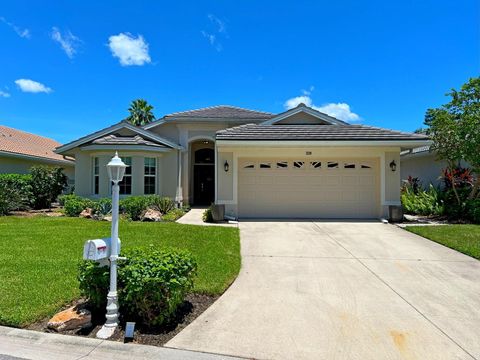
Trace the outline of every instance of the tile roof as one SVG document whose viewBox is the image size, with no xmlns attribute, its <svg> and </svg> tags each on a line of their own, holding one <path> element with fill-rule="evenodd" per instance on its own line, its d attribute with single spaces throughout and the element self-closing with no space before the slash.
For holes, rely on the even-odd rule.
<svg viewBox="0 0 480 360">
<path fill-rule="evenodd" d="M 153 142 L 145 139 L 138 135 L 132 136 L 119 136 L 112 134 L 94 140 L 92 142 L 93 144 L 108 145 L 142 145 L 160 147 L 165 147 L 164 145 Z"/>
<path fill-rule="evenodd" d="M 284 140 L 288 141 L 293 140 L 318 140 L 323 141 L 348 140 L 355 140 L 359 141 L 368 140 L 428 140 L 428 136 L 380 128 L 361 125 L 264 125 L 249 124 L 218 131 L 216 135 L 216 140 Z"/>
<path fill-rule="evenodd" d="M 233 106 L 225 105 L 215 106 L 209 107 L 186 111 L 172 113 L 164 116 L 163 119 L 178 118 L 189 118 L 194 117 L 198 118 L 221 119 L 257 119 L 261 120 L 265 119 L 269 119 L 275 116 L 273 113 L 259 111 L 247 109 L 242 108 Z"/>
<path fill-rule="evenodd" d="M 61 145 L 60 143 L 52 139 L 36 135 L 12 128 L 0 125 L 0 151 L 15 154 L 30 156 L 65 162 L 71 162 L 68 160 L 64 159 L 62 155 L 54 153 L 55 148 Z"/>
</svg>

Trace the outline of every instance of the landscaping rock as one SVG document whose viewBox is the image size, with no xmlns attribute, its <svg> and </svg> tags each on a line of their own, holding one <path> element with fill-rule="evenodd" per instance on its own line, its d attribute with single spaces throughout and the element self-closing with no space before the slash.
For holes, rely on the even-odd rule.
<svg viewBox="0 0 480 360">
<path fill-rule="evenodd" d="M 48 328 L 59 332 L 79 329 L 92 326 L 91 321 L 91 312 L 88 310 L 79 306 L 74 306 L 58 313 L 52 317 L 49 321 L 47 325 Z"/>
<path fill-rule="evenodd" d="M 162 215 L 160 211 L 148 208 L 141 216 L 141 221 L 149 221 L 154 222 L 161 221 L 162 219 Z"/>
<path fill-rule="evenodd" d="M 94 217 L 94 213 L 93 209 L 89 208 L 87 208 L 81 212 L 79 216 L 83 218 L 85 218 L 90 219 Z"/>
</svg>

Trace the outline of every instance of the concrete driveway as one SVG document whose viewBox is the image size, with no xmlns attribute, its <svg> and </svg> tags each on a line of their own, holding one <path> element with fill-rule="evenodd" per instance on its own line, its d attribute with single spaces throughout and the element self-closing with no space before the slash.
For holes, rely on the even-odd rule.
<svg viewBox="0 0 480 360">
<path fill-rule="evenodd" d="M 391 225 L 374 222 L 287 222 L 240 222 L 243 263 L 240 275 L 224 295 L 203 314 L 168 343 L 168 347 L 262 359 L 480 359 L 480 262 Z"/>
</svg>

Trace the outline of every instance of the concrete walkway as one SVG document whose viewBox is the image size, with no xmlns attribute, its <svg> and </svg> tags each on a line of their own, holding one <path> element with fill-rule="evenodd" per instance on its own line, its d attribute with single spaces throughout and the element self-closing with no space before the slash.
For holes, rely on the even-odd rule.
<svg viewBox="0 0 480 360">
<path fill-rule="evenodd" d="M 169 349 L 160 347 L 131 344 L 87 338 L 16 329 L 0 326 L 0 360 L 76 360 L 80 359 L 95 360 L 116 359 L 114 360 L 149 359 L 176 360 L 231 360 L 235 358 L 204 353 Z"/>
<path fill-rule="evenodd" d="M 203 214 L 207 208 L 205 207 L 194 207 L 182 217 L 176 221 L 177 223 L 194 225 L 209 226 L 222 226 L 237 227 L 239 223 L 235 222 L 215 223 L 207 223 L 203 222 Z"/>
<path fill-rule="evenodd" d="M 264 359 L 480 359 L 480 262 L 471 258 L 393 226 L 374 222 L 264 222 L 240 222 L 243 264 L 239 277 L 224 295 L 205 312 L 167 344 L 168 347 Z"/>
</svg>

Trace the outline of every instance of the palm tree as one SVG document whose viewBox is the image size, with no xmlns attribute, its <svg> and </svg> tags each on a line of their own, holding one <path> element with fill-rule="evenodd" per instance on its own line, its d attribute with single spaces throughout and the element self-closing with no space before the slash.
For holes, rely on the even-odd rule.
<svg viewBox="0 0 480 360">
<path fill-rule="evenodd" d="M 147 124 L 155 120 L 155 116 L 152 112 L 153 106 L 149 105 L 146 100 L 142 99 L 135 99 L 131 104 L 128 110 L 130 114 L 126 119 L 127 121 L 136 126 L 142 126 Z"/>
</svg>

